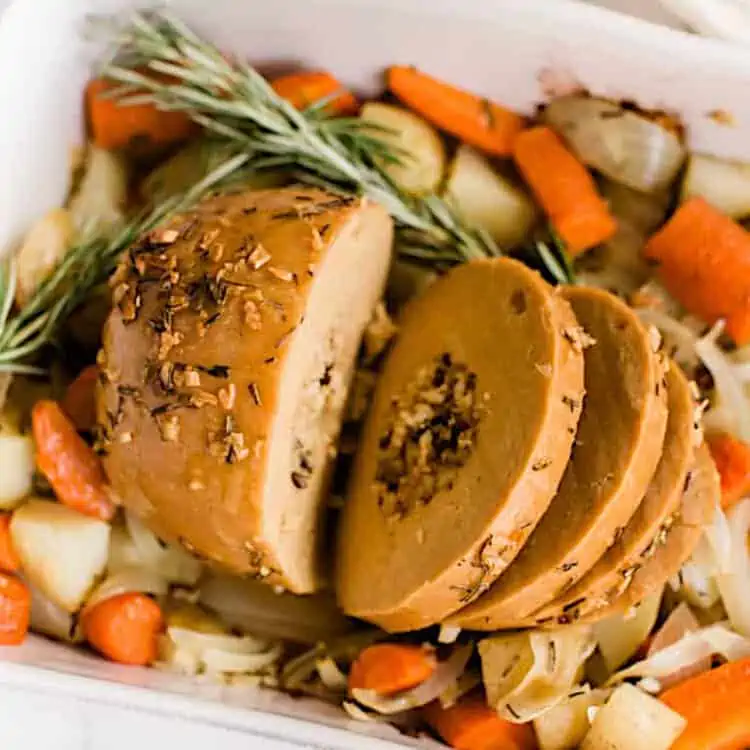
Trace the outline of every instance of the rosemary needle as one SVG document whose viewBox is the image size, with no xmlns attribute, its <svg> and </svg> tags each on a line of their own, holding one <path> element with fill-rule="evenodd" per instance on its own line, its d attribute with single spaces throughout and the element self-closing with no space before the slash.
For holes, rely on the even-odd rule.
<svg viewBox="0 0 750 750">
<path fill-rule="evenodd" d="M 172 213 L 186 208 L 243 166 L 248 159 L 247 154 L 237 154 L 215 169 L 183 196 L 163 202 L 148 213 L 140 216 L 125 224 L 110 237 L 83 235 L 81 239 L 69 250 L 55 269 L 41 284 L 21 309 L 12 313 L 16 287 L 16 261 L 11 258 L 0 263 L 0 373 L 34 374 L 42 371 L 38 368 L 28 364 L 28 360 L 47 344 L 53 343 L 60 328 L 67 318 L 89 295 L 92 289 L 107 279 L 114 269 L 122 252 L 143 234 L 151 230 Z"/>
<path fill-rule="evenodd" d="M 399 155 L 379 137 L 373 127 L 356 118 L 329 118 L 320 104 L 301 112 L 277 94 L 264 78 L 249 65 L 230 60 L 214 46 L 205 41 L 170 14 L 135 14 L 127 25 L 114 34 L 121 51 L 117 58 L 103 68 L 102 75 L 119 84 L 111 94 L 125 103 L 151 103 L 162 109 L 184 112 L 211 133 L 230 140 L 250 156 L 253 169 L 285 169 L 297 179 L 337 191 L 366 195 L 387 208 L 397 224 L 398 248 L 403 255 L 424 258 L 428 251 L 435 264 L 442 265 L 503 254 L 492 239 L 481 229 L 468 225 L 447 203 L 435 195 L 416 198 L 402 191 L 387 175 L 382 165 L 399 161 Z"/>
</svg>

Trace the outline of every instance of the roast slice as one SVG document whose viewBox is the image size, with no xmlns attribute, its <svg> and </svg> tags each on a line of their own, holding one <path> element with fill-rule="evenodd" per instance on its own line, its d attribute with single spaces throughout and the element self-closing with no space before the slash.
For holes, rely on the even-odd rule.
<svg viewBox="0 0 750 750">
<path fill-rule="evenodd" d="M 517 627 L 525 623 L 528 617 L 579 581 L 618 537 L 642 500 L 660 457 L 667 421 L 664 359 L 654 351 L 659 346 L 628 306 L 606 291 L 574 286 L 563 291 L 581 325 L 597 342 L 585 351 L 585 402 L 571 459 L 555 499 L 514 562 L 482 597 L 449 619 L 451 625 L 480 630 Z"/>
<path fill-rule="evenodd" d="M 446 274 L 406 308 L 396 342 L 384 365 L 364 428 L 339 529 L 336 582 L 338 598 L 344 611 L 393 631 L 416 629 L 437 622 L 481 594 L 515 557 L 554 496 L 567 461 L 578 421 L 583 390 L 583 334 L 567 302 L 535 273 L 514 260 L 498 259 L 465 264 Z"/>
<path fill-rule="evenodd" d="M 626 612 L 651 595 L 659 593 L 668 581 L 676 575 L 695 549 L 706 525 L 710 523 L 721 496 L 720 479 L 709 451 L 705 444 L 696 449 L 694 463 L 689 474 L 689 480 L 674 523 L 658 548 L 634 575 L 625 591 L 613 602 L 590 612 L 585 619 L 589 621 L 603 619 L 617 612 Z"/>
<path fill-rule="evenodd" d="M 571 622 L 613 602 L 626 587 L 635 573 L 660 546 L 673 523 L 677 520 L 678 512 L 693 463 L 696 445 L 701 441 L 701 434 L 695 425 L 696 406 L 689 383 L 676 364 L 671 364 L 667 376 L 667 400 L 669 413 L 661 458 L 645 496 L 620 537 L 585 576 L 562 595 L 530 617 L 528 625 L 542 624 L 552 626 Z"/>
<path fill-rule="evenodd" d="M 330 465 L 335 452 L 342 411 L 361 335 L 383 290 L 391 255 L 392 221 L 381 207 L 365 200 L 341 198 L 319 190 L 290 188 L 234 194 L 209 200 L 144 237 L 126 254 L 115 279 L 114 294 L 117 305 L 107 324 L 101 362 L 104 381 L 100 394 L 99 415 L 107 474 L 124 504 L 162 537 L 178 540 L 197 554 L 234 572 L 255 576 L 298 593 L 314 592 L 322 583 L 321 553 L 323 508 Z"/>
</svg>

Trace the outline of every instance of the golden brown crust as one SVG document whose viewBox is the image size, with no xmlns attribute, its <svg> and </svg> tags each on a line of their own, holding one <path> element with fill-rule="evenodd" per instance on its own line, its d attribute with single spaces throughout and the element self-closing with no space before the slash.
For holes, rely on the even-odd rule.
<svg viewBox="0 0 750 750">
<path fill-rule="evenodd" d="M 106 325 L 102 358 L 103 383 L 98 400 L 106 472 L 126 507 L 144 519 L 159 536 L 180 541 L 193 552 L 236 572 L 256 574 L 275 584 L 292 585 L 278 568 L 277 551 L 264 530 L 264 493 L 270 437 L 279 401 L 284 364 L 303 327 L 306 306 L 317 276 L 338 236 L 360 212 L 375 212 L 383 228 L 391 224 L 380 207 L 306 188 L 290 188 L 229 195 L 210 199 L 151 233 L 129 250 L 116 275 L 113 290 L 116 306 Z M 300 477 L 307 469 L 301 456 Z"/>
<path fill-rule="evenodd" d="M 337 567 L 337 595 L 344 611 L 394 631 L 420 628 L 440 620 L 480 594 L 516 555 L 552 498 L 566 465 L 578 420 L 583 388 L 582 334 L 568 304 L 536 274 L 515 261 L 501 260 L 475 262 L 451 271 L 406 309 L 400 334 L 381 375 L 364 431 L 339 532 Z M 484 415 L 479 422 L 475 448 L 450 487 L 403 513 L 389 515 L 379 506 L 378 471 L 379 446 L 393 418 L 392 403 L 399 400 L 419 371 L 446 353 L 474 373 Z"/>
<path fill-rule="evenodd" d="M 483 596 L 450 618 L 448 623 L 468 629 L 487 630 L 515 627 L 586 574 L 612 543 L 620 528 L 626 525 L 643 497 L 657 465 L 666 428 L 667 417 L 664 360 L 654 352 L 655 343 L 632 310 L 614 296 L 598 289 L 572 287 L 563 291 L 581 325 L 597 342 L 585 352 L 586 398 L 572 456 L 555 499 L 512 565 Z"/>
<path fill-rule="evenodd" d="M 528 618 L 527 626 L 565 624 L 576 620 L 616 599 L 636 572 L 662 544 L 676 518 L 694 460 L 696 444 L 700 439 L 700 433 L 695 427 L 696 406 L 689 383 L 676 364 L 672 363 L 667 374 L 668 415 L 667 428 L 661 458 L 646 494 L 621 536 L 582 579 L 563 595 Z"/>
<path fill-rule="evenodd" d="M 671 578 L 678 574 L 679 570 L 695 549 L 707 524 L 711 522 L 714 509 L 719 505 L 721 493 L 719 476 L 706 444 L 696 450 L 694 463 L 690 473 L 690 481 L 682 498 L 679 513 L 664 542 L 641 568 L 634 575 L 630 584 L 615 602 L 590 612 L 584 621 L 591 622 L 605 618 L 617 612 L 624 612 L 632 608 L 651 595 L 659 592 Z"/>
</svg>

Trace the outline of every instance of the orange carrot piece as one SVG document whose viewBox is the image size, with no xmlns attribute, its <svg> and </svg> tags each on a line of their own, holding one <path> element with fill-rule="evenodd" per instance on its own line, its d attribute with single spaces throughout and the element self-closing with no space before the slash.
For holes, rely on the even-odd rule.
<svg viewBox="0 0 750 750">
<path fill-rule="evenodd" d="M 593 178 L 586 168 L 551 129 L 545 126 L 538 126 L 529 129 L 520 134 L 515 141 L 513 153 L 516 164 L 553 226 L 564 242 L 569 253 L 574 256 L 610 239 L 617 229 L 617 222 L 598 193 Z"/>
<path fill-rule="evenodd" d="M 465 142 L 486 152 L 500 156 L 509 156 L 515 139 L 523 127 L 523 119 L 517 114 L 493 102 L 434 78 L 410 66 L 392 66 L 387 72 L 387 86 L 402 102 L 436 126 Z"/>
<path fill-rule="evenodd" d="M 435 655 L 419 646 L 393 643 L 382 643 L 366 647 L 359 655 L 352 665 L 349 676 L 349 688 L 372 690 L 381 695 L 387 696 L 416 687 L 432 675 L 436 667 Z"/>
<path fill-rule="evenodd" d="M 687 726 L 672 746 L 670 750 L 742 750 L 750 746 L 750 657 L 739 661 L 728 663 L 692 678 L 663 692 L 660 697 L 665 704 L 687 719 Z"/>
<path fill-rule="evenodd" d="M 101 96 L 114 85 L 105 80 L 96 79 L 89 82 L 85 92 L 87 112 L 92 137 L 96 145 L 107 150 L 115 150 L 131 147 L 147 152 L 158 151 L 187 139 L 198 129 L 194 122 L 184 113 L 163 111 L 150 104 L 145 104 L 132 106 L 119 104 L 116 100 Z"/>
<path fill-rule="evenodd" d="M 750 445 L 743 442 L 725 433 L 714 433 L 706 436 L 707 443 L 721 479 L 722 499 L 722 506 L 725 510 L 750 493 Z"/>
<path fill-rule="evenodd" d="M 36 403 L 32 411 L 32 431 L 36 446 L 36 464 L 50 483 L 59 501 L 77 511 L 105 520 L 110 520 L 116 510 L 107 492 L 106 479 L 99 458 L 77 432 L 74 425 L 56 402 L 43 400 Z"/>
<path fill-rule="evenodd" d="M 157 654 L 157 638 L 164 628 L 162 612 L 158 604 L 145 594 L 131 592 L 112 597 L 97 604 L 85 611 L 82 617 L 83 632 L 89 644 L 107 658 L 118 663 L 133 665 L 147 665 L 155 661 Z"/>
<path fill-rule="evenodd" d="M 0 645 L 18 645 L 23 642 L 28 631 L 29 625 L 31 603 L 30 592 L 24 583 L 14 576 L 0 572 Z"/>
<path fill-rule="evenodd" d="M 515 724 L 502 719 L 494 710 L 488 707 L 481 696 L 471 696 L 448 708 L 442 708 L 439 702 L 433 702 L 425 708 L 423 714 L 426 721 L 448 745 L 456 750 L 535 750 L 537 745 L 534 731 L 530 724 Z"/>
<path fill-rule="evenodd" d="M 90 365 L 82 370 L 76 378 L 69 384 L 63 399 L 62 406 L 65 412 L 70 418 L 79 431 L 90 431 L 96 423 L 96 415 L 95 392 L 99 371 L 97 365 Z"/>
<path fill-rule="evenodd" d="M 327 104 L 326 108 L 330 113 L 342 115 L 355 113 L 358 108 L 358 102 L 352 93 L 345 89 L 339 81 L 329 73 L 321 71 L 319 72 L 303 72 L 284 76 L 274 79 L 271 83 L 272 88 L 282 97 L 287 100 L 298 109 L 303 110 L 321 100 L 339 94 Z"/>
<path fill-rule="evenodd" d="M 741 345 L 750 342 L 750 234 L 737 223 L 710 205 L 703 198 L 695 197 L 682 204 L 667 223 L 649 239 L 644 249 L 645 257 L 658 263 L 660 279 L 669 292 L 691 313 L 712 324 L 721 319 L 726 320 L 726 330 L 736 343 Z"/>
<path fill-rule="evenodd" d="M 0 513 L 0 571 L 11 573 L 17 572 L 20 568 L 21 562 L 13 546 L 10 530 L 11 513 Z"/>
</svg>

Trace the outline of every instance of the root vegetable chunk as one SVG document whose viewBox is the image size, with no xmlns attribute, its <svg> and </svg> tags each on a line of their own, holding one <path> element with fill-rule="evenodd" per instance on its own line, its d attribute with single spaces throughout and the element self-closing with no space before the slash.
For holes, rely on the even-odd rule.
<svg viewBox="0 0 750 750">
<path fill-rule="evenodd" d="M 126 254 L 114 282 L 115 308 L 106 326 L 101 366 L 106 382 L 99 393 L 98 416 L 107 449 L 105 471 L 124 504 L 162 537 L 180 541 L 192 551 L 232 571 L 252 575 L 300 594 L 315 591 L 322 583 L 321 559 L 323 502 L 356 353 L 364 329 L 383 290 L 391 255 L 392 223 L 384 209 L 365 200 L 340 198 L 318 190 L 293 188 L 234 194 L 209 200 L 146 236 Z"/>
<path fill-rule="evenodd" d="M 568 458 L 579 415 L 568 403 L 581 401 L 583 384 L 583 335 L 567 303 L 535 273 L 510 259 L 467 263 L 437 281 L 405 310 L 399 337 L 385 363 L 364 430 L 339 531 L 337 566 L 337 595 L 344 611 L 394 631 L 415 629 L 438 621 L 481 594 L 516 555 L 554 495 Z"/>
<path fill-rule="evenodd" d="M 512 565 L 481 598 L 451 618 L 450 623 L 464 628 L 486 630 L 522 626 L 526 618 L 579 581 L 620 535 L 643 498 L 660 458 L 667 418 L 664 362 L 654 351 L 654 342 L 631 309 L 612 295 L 597 289 L 574 287 L 564 291 L 581 325 L 597 342 L 585 352 L 586 397 L 573 453 L 555 499 Z M 564 613 L 575 619 L 574 606 Z M 569 407 L 580 408 L 580 402 Z"/>
<path fill-rule="evenodd" d="M 571 618 L 573 609 L 576 616 L 581 617 L 614 601 L 627 586 L 634 575 L 665 541 L 672 525 L 678 520 L 677 515 L 693 461 L 695 444 L 699 437 L 694 428 L 695 403 L 687 380 L 676 365 L 672 364 L 667 374 L 668 416 L 667 428 L 661 458 L 647 492 L 620 538 L 611 546 L 597 563 L 580 581 L 551 603 L 532 615 L 528 625 L 563 622 Z"/>
</svg>

